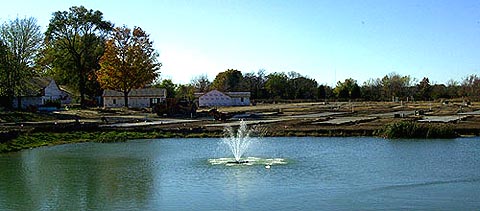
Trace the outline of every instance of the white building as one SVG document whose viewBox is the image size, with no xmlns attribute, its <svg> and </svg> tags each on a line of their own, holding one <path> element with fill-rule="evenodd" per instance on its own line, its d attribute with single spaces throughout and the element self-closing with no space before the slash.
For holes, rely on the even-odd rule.
<svg viewBox="0 0 480 211">
<path fill-rule="evenodd" d="M 250 92 L 226 92 L 224 93 L 217 90 L 213 90 L 206 93 L 197 93 L 195 94 L 198 99 L 199 107 L 221 106 L 246 106 L 250 105 Z"/>
<path fill-rule="evenodd" d="M 47 104 L 50 102 L 56 102 L 62 104 L 67 104 L 71 103 L 71 98 L 70 94 L 59 88 L 54 79 L 35 77 L 25 84 L 25 88 L 24 93 L 20 98 L 21 108 L 24 109 L 30 106 L 39 107 Z M 18 108 L 19 100 L 16 96 L 13 100 L 12 104 L 14 108 Z"/>
<path fill-rule="evenodd" d="M 165 101 L 166 97 L 166 90 L 158 88 L 147 88 L 143 89 L 133 89 L 129 92 L 128 97 L 128 107 L 133 108 L 148 108 L 158 103 Z M 103 103 L 105 108 L 112 108 L 125 107 L 125 103 L 124 96 L 123 92 L 116 91 L 112 90 L 104 90 L 102 97 L 103 97 Z"/>
</svg>

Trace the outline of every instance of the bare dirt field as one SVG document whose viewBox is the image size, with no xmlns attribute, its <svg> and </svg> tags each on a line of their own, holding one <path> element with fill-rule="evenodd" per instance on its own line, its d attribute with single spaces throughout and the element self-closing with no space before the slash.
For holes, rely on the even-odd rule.
<svg viewBox="0 0 480 211">
<path fill-rule="evenodd" d="M 412 102 L 408 103 L 396 102 L 335 102 L 331 103 L 303 103 L 281 104 L 268 104 L 244 107 L 231 107 L 219 108 L 219 111 L 225 112 L 236 113 L 242 112 L 254 114 L 257 118 L 276 120 L 267 123 L 263 123 L 273 135 L 367 135 L 372 135 L 377 130 L 390 123 L 400 121 L 414 121 L 426 123 L 430 123 L 429 120 L 438 120 L 430 122 L 445 124 L 450 124 L 464 135 L 477 135 L 480 128 L 480 106 L 477 102 L 466 106 L 460 102 L 455 103 L 423 102 Z M 222 124 L 215 124 L 221 128 Z"/>
<path fill-rule="evenodd" d="M 400 121 L 415 121 L 426 124 L 433 122 L 444 124 L 450 124 L 464 135 L 479 135 L 480 127 L 480 103 L 473 103 L 466 105 L 460 102 L 455 103 L 425 102 L 332 102 L 328 103 L 318 102 L 304 103 L 258 104 L 254 106 L 234 107 L 222 107 L 216 108 L 221 112 L 237 114 L 227 121 L 215 121 L 212 116 L 207 115 L 208 108 L 199 108 L 197 117 L 161 117 L 147 111 L 120 109 L 93 109 L 81 110 L 77 109 L 58 111 L 50 114 L 50 117 L 43 121 L 5 122 L 0 123 L 3 131 L 14 128 L 31 127 L 43 127 L 46 131 L 61 130 L 66 127 L 48 127 L 52 125 L 67 124 L 75 125 L 94 124 L 98 128 L 104 130 L 125 130 L 140 131 L 167 130 L 213 132 L 219 133 L 227 126 L 234 126 L 239 124 L 240 118 L 252 125 L 263 125 L 271 136 L 287 136 L 291 135 L 302 136 L 327 136 L 332 135 L 359 136 L 371 136 L 377 130 L 390 123 Z"/>
</svg>

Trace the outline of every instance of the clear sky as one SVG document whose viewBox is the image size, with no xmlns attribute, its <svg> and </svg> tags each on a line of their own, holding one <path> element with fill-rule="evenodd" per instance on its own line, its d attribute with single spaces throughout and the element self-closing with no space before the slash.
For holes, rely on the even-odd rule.
<svg viewBox="0 0 480 211">
<path fill-rule="evenodd" d="M 176 83 L 188 83 L 194 77 L 205 73 L 211 80 L 220 72 L 230 69 L 237 69 L 245 73 L 265 69 L 267 73 L 294 71 L 315 79 L 321 84 L 335 85 L 336 81 L 352 78 L 361 83 L 371 78 L 378 78 L 393 72 L 403 75 L 409 75 L 420 80 L 424 77 L 429 77 L 431 82 L 444 83 L 451 79 L 459 81 L 471 74 L 480 75 L 480 0 L 353 0 L 349 1 L 335 0 L 314 0 L 310 1 L 294 0 L 208 0 L 204 1 L 160 0 L 144 0 L 126 1 L 95 0 L 75 1 L 71 0 L 29 1 L 16 0 L 1 3 L 0 12 L 0 21 L 4 22 L 17 17 L 35 17 L 45 31 L 53 12 L 68 10 L 69 7 L 82 5 L 89 9 L 103 11 L 105 19 L 111 21 L 117 26 L 140 26 L 149 33 L 160 55 L 159 59 L 163 64 L 161 71 L 162 78 L 172 79 Z"/>
</svg>

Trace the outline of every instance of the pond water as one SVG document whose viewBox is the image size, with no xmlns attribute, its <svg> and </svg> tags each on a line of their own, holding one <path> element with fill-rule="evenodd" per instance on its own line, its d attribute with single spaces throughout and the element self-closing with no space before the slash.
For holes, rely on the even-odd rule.
<svg viewBox="0 0 480 211">
<path fill-rule="evenodd" d="M 176 139 L 134 140 L 123 143 L 84 143 L 40 148 L 0 155 L 0 210 L 240 210 L 462 210 L 480 210 L 480 138 L 465 138 L 446 140 L 430 140 L 426 141 L 402 140 L 391 141 L 377 138 L 345 138 L 281 137 L 260 139 L 251 144 L 245 155 L 261 161 L 272 159 L 282 160 L 266 169 L 265 163 L 259 162 L 254 165 L 225 165 L 211 160 L 233 157 L 221 139 Z"/>
</svg>

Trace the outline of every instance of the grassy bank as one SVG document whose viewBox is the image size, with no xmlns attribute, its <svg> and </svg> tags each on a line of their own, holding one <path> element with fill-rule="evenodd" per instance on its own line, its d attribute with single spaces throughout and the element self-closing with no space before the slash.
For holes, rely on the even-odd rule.
<svg viewBox="0 0 480 211">
<path fill-rule="evenodd" d="M 128 131 L 123 130 L 114 130 L 103 131 L 94 125 L 90 127 L 81 128 L 74 125 L 71 127 L 66 126 L 59 131 L 72 131 L 70 132 L 53 132 L 59 130 L 46 130 L 41 127 L 33 129 L 28 132 L 22 131 L 3 133 L 0 142 L 0 153 L 19 151 L 23 149 L 63 144 L 87 142 L 96 142 L 100 143 L 115 142 L 121 142 L 133 139 L 175 138 L 200 138 L 223 137 L 222 129 L 205 130 L 200 128 L 196 129 L 164 129 L 140 128 L 132 129 Z M 424 139 L 433 138 L 453 138 L 458 137 L 457 131 L 447 124 L 432 124 L 418 123 L 411 121 L 404 121 L 388 124 L 381 129 L 363 128 L 351 129 L 343 128 L 328 129 L 324 128 L 305 129 L 301 130 L 297 128 L 277 129 L 282 127 L 271 127 L 265 136 L 277 136 L 290 137 L 295 136 L 330 137 L 334 136 L 338 137 L 353 136 L 375 136 L 395 139 L 398 138 L 420 138 Z"/>
<path fill-rule="evenodd" d="M 133 139 L 145 139 L 168 138 L 214 138 L 223 137 L 223 130 L 209 131 L 186 132 L 184 131 L 119 131 L 113 130 L 111 131 L 93 131 L 57 132 L 31 132 L 22 134 L 0 143 L 0 153 L 19 151 L 25 149 L 47 146 L 76 143 L 89 142 L 105 143 L 122 142 Z M 372 135 L 371 131 L 358 131 L 328 130 L 306 131 L 299 131 L 292 130 L 288 131 L 271 131 L 267 136 L 299 137 L 304 136 L 320 137 L 337 136 L 370 136 Z"/>
<path fill-rule="evenodd" d="M 132 139 L 143 139 L 166 138 L 184 137 L 191 138 L 199 138 L 218 137 L 222 134 L 212 133 L 193 133 L 189 134 L 172 132 L 155 131 L 151 132 L 121 131 L 95 132 L 89 132 L 79 131 L 77 132 L 63 133 L 41 132 L 24 134 L 5 142 L 0 143 L 0 153 L 18 151 L 25 149 L 46 146 L 65 144 L 87 142 L 96 142 L 100 143 L 117 142 L 123 142 Z"/>
</svg>

